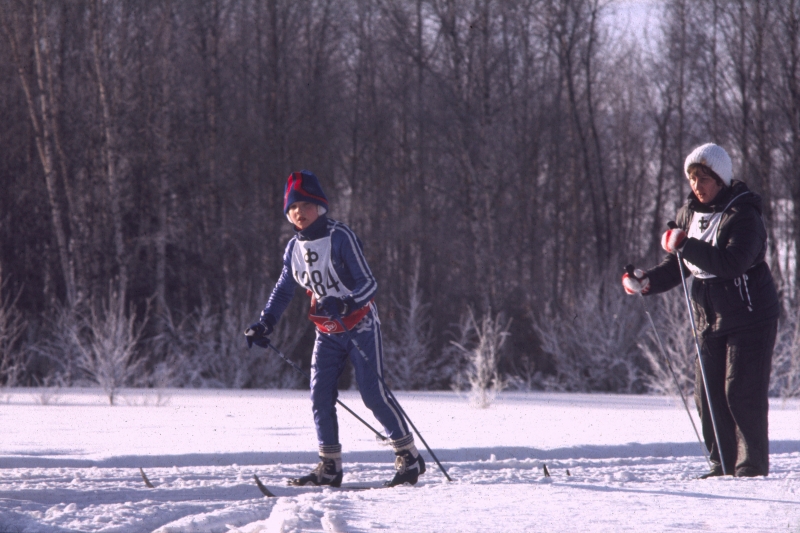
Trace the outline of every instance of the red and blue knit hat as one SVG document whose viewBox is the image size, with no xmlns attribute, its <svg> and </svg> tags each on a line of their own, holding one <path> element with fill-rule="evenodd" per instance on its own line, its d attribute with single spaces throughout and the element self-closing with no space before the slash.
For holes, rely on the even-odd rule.
<svg viewBox="0 0 800 533">
<path fill-rule="evenodd" d="M 328 206 L 328 201 L 315 174 L 307 170 L 302 170 L 299 172 L 293 172 L 288 178 L 284 194 L 284 215 L 288 214 L 289 208 L 293 203 L 303 201 L 315 204 L 323 207 L 327 212 Z"/>
</svg>

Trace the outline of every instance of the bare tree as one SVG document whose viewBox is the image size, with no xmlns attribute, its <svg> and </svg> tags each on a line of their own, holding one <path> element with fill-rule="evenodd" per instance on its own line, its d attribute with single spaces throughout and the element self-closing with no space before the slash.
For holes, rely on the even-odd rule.
<svg viewBox="0 0 800 533">
<path fill-rule="evenodd" d="M 115 115 L 112 109 L 112 96 L 109 92 L 106 81 L 105 64 L 108 55 L 119 57 L 119 51 L 113 52 L 104 38 L 110 35 L 102 26 L 104 15 L 100 1 L 95 0 L 92 5 L 91 19 L 92 55 L 98 102 L 101 113 L 101 129 L 103 137 L 102 156 L 105 178 L 108 188 L 108 199 L 113 230 L 113 239 L 117 276 L 116 298 L 125 301 L 128 285 L 128 273 L 127 254 L 123 232 L 123 225 L 121 205 L 121 181 L 119 161 L 120 157 Z"/>
<path fill-rule="evenodd" d="M 54 99 L 51 53 L 52 45 L 43 6 L 39 0 L 28 3 L 6 2 L 0 9 L 0 20 L 9 45 L 13 62 L 23 89 L 33 132 L 38 156 L 43 169 L 49 203 L 52 225 L 56 239 L 63 278 L 66 290 L 66 300 L 70 306 L 75 304 L 78 298 L 71 247 L 64 225 L 64 214 L 60 199 L 55 157 L 56 149 L 60 144 L 54 111 L 57 105 Z M 33 58 L 33 65 L 27 63 L 28 52 L 25 48 L 26 42 L 30 45 Z M 30 32 L 27 42 L 23 37 L 23 27 L 26 23 Z"/>
<path fill-rule="evenodd" d="M 27 328 L 27 323 L 17 305 L 22 292 L 20 289 L 15 296 L 7 293 L 8 283 L 3 277 L 2 265 L 0 263 L 0 384 L 8 387 L 16 385 L 19 377 L 25 370 L 24 365 L 25 361 L 23 353 L 19 343 Z"/>
<path fill-rule="evenodd" d="M 147 379 L 184 386 L 282 386 L 291 380 L 259 358 L 240 352 L 241 331 L 261 306 L 251 298 L 278 277 L 292 229 L 283 216 L 283 189 L 287 173 L 306 167 L 319 175 L 330 200 L 330 215 L 354 227 L 381 287 L 378 297 L 388 345 L 425 338 L 425 349 L 404 346 L 440 375 L 408 387 L 448 387 L 462 355 L 446 335 L 466 308 L 490 309 L 514 319 L 514 339 L 506 344 L 503 371 L 518 368 L 527 383 L 579 390 L 640 391 L 651 368 L 632 335 L 625 336 L 608 317 L 636 325 L 616 297 L 619 278 L 601 283 L 624 262 L 657 257 L 660 232 L 689 192 L 681 164 L 692 146 L 712 139 L 730 150 L 737 174 L 763 195 L 772 248 L 770 261 L 794 304 L 800 278 L 791 258 L 800 237 L 800 62 L 797 0 L 663 1 L 661 40 L 647 51 L 605 29 L 605 3 L 598 0 L 357 0 L 217 0 L 202 2 L 91 0 L 64 2 L 0 0 L 0 110 L 9 127 L 0 132 L 0 175 L 8 193 L 1 196 L 0 258 L 19 312 L 33 331 L 42 331 L 23 376 L 31 383 L 57 372 L 68 383 L 86 383 L 70 349 L 60 354 L 44 338 L 57 339 L 90 308 L 104 309 L 109 281 L 125 304 L 119 320 L 140 317 L 152 297 L 158 318 L 142 330 L 137 357 L 163 377 Z M 296 326 L 284 340 L 305 347 L 310 330 Z M 570 328 L 576 313 L 593 326 Z M 599 339 L 597 323 L 616 332 Z M 421 326 L 425 310 L 430 336 L 410 324 Z M 589 369 L 595 363 L 618 372 Z"/>
<path fill-rule="evenodd" d="M 800 1 L 790 0 L 776 5 L 778 23 L 773 34 L 779 82 L 776 86 L 776 105 L 780 112 L 786 125 L 784 138 L 778 138 L 777 145 L 783 155 L 779 173 L 782 178 L 778 183 L 784 187 L 788 205 L 785 229 L 781 239 L 785 242 L 794 244 L 795 258 L 800 248 L 800 172 Z M 793 291 L 786 295 L 794 307 L 800 299 L 800 269 L 795 265 L 793 275 L 791 271 L 785 273 L 792 282 Z"/>
</svg>

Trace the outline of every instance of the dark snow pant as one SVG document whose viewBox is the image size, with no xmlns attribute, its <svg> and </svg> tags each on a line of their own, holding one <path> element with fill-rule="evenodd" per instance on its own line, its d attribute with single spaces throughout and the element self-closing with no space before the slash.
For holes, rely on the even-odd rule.
<svg viewBox="0 0 800 533">
<path fill-rule="evenodd" d="M 311 374 L 311 393 L 312 407 L 320 449 L 333 451 L 340 450 L 338 422 L 336 408 L 336 401 L 338 397 L 338 380 L 345 368 L 348 356 L 353 365 L 357 384 L 363 401 L 382 425 L 389 439 L 396 441 L 409 435 L 409 430 L 395 403 L 388 396 L 384 387 L 378 378 L 376 372 L 383 376 L 383 354 L 380 324 L 375 310 L 371 310 L 349 333 L 356 341 L 367 357 L 367 362 L 345 333 L 332 334 L 322 333 L 318 330 L 312 359 Z"/>
<path fill-rule="evenodd" d="M 769 468 L 768 412 L 768 394 L 772 356 L 777 330 L 777 319 L 754 327 L 717 337 L 703 338 L 703 354 L 709 393 L 727 474 L 742 476 L 767 475 Z M 710 453 L 710 458 L 715 467 L 721 465 L 720 450 L 717 445 L 698 360 L 696 366 L 695 399 L 702 423 L 704 441 Z"/>
</svg>

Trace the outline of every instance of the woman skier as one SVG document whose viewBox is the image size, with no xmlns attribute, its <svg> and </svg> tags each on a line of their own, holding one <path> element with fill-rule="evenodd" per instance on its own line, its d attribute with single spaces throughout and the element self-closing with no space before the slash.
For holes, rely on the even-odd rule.
<svg viewBox="0 0 800 533">
<path fill-rule="evenodd" d="M 660 264 L 646 271 L 636 270 L 633 276 L 623 274 L 622 283 L 627 293 L 651 295 L 664 292 L 682 283 L 680 268 L 694 276 L 691 291 L 691 299 L 702 352 L 708 390 L 704 390 L 701 362 L 696 363 L 695 399 L 702 423 L 704 441 L 710 453 L 712 468 L 703 478 L 727 474 L 739 477 L 766 476 L 769 470 L 768 397 L 772 354 L 776 337 L 779 302 L 774 282 L 765 258 L 767 250 L 767 232 L 762 218 L 760 197 L 749 190 L 745 183 L 732 179 L 732 162 L 726 151 L 716 144 L 708 143 L 694 149 L 685 160 L 684 169 L 692 191 L 676 216 L 677 228 L 667 230 L 662 237 L 662 247 L 669 253 Z M 683 265 L 679 265 L 677 253 L 681 254 Z M 714 426 L 720 441 L 716 442 Z"/>
</svg>

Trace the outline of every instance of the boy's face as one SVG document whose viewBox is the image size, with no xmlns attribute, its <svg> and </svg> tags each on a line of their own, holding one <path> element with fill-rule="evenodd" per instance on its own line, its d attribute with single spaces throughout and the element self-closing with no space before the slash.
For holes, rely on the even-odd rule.
<svg viewBox="0 0 800 533">
<path fill-rule="evenodd" d="M 319 218 L 317 204 L 303 201 L 299 201 L 290 205 L 288 213 L 291 221 L 295 226 L 301 230 L 304 230 Z"/>
</svg>

